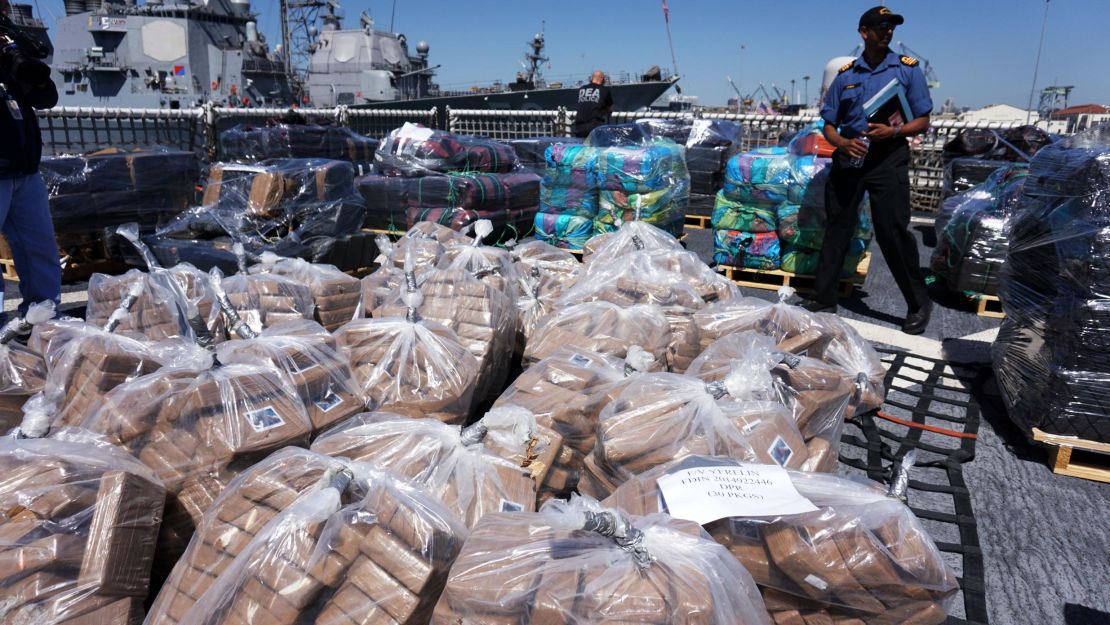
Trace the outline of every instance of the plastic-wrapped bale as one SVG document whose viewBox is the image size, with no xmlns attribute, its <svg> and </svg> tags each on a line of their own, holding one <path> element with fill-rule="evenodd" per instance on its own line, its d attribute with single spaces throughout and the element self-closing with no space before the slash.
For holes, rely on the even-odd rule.
<svg viewBox="0 0 1110 625">
<path fill-rule="evenodd" d="M 473 238 L 468 244 L 454 243 L 446 247 L 440 266 L 449 271 L 465 271 L 487 285 L 497 290 L 512 301 L 517 290 L 518 281 L 521 276 L 508 250 L 483 244 L 483 240 L 493 231 L 493 225 L 487 220 L 480 220 L 474 224 Z"/>
<path fill-rule="evenodd" d="M 557 434 L 545 428 L 534 429 L 548 442 L 537 441 L 531 448 L 517 444 L 505 458 L 500 455 L 507 448 L 493 444 L 488 432 L 473 426 L 463 429 L 429 419 L 412 419 L 389 413 L 369 413 L 352 418 L 320 436 L 312 445 L 312 451 L 366 463 L 403 476 L 422 486 L 451 510 L 470 527 L 490 513 L 509 511 L 531 511 L 535 509 L 537 481 L 530 469 L 521 466 L 522 462 L 536 451 L 546 452 L 559 446 Z M 511 438 L 515 431 L 510 427 L 499 433 Z"/>
<path fill-rule="evenodd" d="M 229 301 L 245 324 L 257 333 L 270 326 L 286 321 L 313 319 L 315 308 L 312 293 L 308 285 L 294 278 L 271 273 L 255 274 L 247 274 L 239 273 L 222 279 L 221 285 Z"/>
<path fill-rule="evenodd" d="M 365 168 L 373 162 L 379 141 L 356 133 L 342 126 L 310 124 L 290 124 L 281 123 L 262 127 L 242 123 L 219 133 L 219 154 L 221 159 L 248 163 L 275 158 L 321 158 L 350 161 Z"/>
<path fill-rule="evenodd" d="M 421 176 L 434 172 L 444 173 L 462 171 L 469 172 L 506 173 L 517 169 L 520 164 L 512 148 L 506 144 L 480 137 L 458 135 L 405 122 L 403 127 L 394 130 L 383 139 L 375 155 L 375 163 L 378 171 L 382 174 L 409 177 Z"/>
<path fill-rule="evenodd" d="M 465 421 L 472 407 L 479 369 L 476 359 L 462 344 L 454 331 L 438 323 L 401 317 L 352 321 L 336 331 L 335 337 L 347 356 L 356 379 L 371 406 L 376 409 L 389 410 L 417 418 L 426 416 L 446 422 L 459 423 Z"/>
<path fill-rule="evenodd" d="M 826 166 L 817 169 L 803 189 L 801 197 L 793 197 L 775 207 L 778 223 L 778 233 L 782 246 L 782 270 L 804 275 L 814 275 L 818 265 L 825 232 L 826 214 L 824 199 L 825 187 L 831 170 Z M 866 252 L 873 236 L 873 229 L 870 217 L 870 198 L 866 193 L 860 206 L 858 220 L 843 267 L 842 276 L 852 276 Z M 820 164 L 825 159 L 817 159 Z"/>
<path fill-rule="evenodd" d="M 43 390 L 47 375 L 47 368 L 42 355 L 15 340 L 20 336 L 31 332 L 36 325 L 47 322 L 55 313 L 53 302 L 31 305 L 24 317 L 12 319 L 0 329 L 0 433 L 5 433 L 19 425 L 23 418 L 23 406 L 30 397 Z"/>
<path fill-rule="evenodd" d="M 326 257 L 337 237 L 356 233 L 364 223 L 365 203 L 354 185 L 354 169 L 350 162 L 319 159 L 278 159 L 255 165 L 215 164 L 210 168 L 202 204 L 182 214 L 146 239 L 161 263 L 170 266 L 185 261 L 206 269 L 216 266 L 226 267 L 234 262 L 229 237 L 243 244 L 249 253 L 258 254 L 268 251 L 283 256 L 293 256 L 314 260 Z"/>
<path fill-rule="evenodd" d="M 362 284 L 358 279 L 344 273 L 332 265 L 316 264 L 307 262 L 301 259 L 282 259 L 266 268 L 269 273 L 289 278 L 303 285 L 307 286 L 313 302 L 313 318 L 330 332 L 356 317 L 361 299 Z"/>
<path fill-rule="evenodd" d="M 616 230 L 624 221 L 643 220 L 677 236 L 682 233 L 689 199 L 689 174 L 686 168 L 684 148 L 674 142 L 663 140 L 652 140 L 640 145 L 630 145 L 603 148 L 598 156 L 597 163 L 600 180 L 599 208 L 595 223 L 595 233 L 601 233 Z"/>
<path fill-rule="evenodd" d="M 755 233 L 775 232 L 778 220 L 775 205 L 750 205 L 728 199 L 723 190 L 716 194 L 711 221 L 712 229 L 717 230 L 738 230 Z"/>
<path fill-rule="evenodd" d="M 407 201 L 409 182 L 408 178 L 370 173 L 358 177 L 355 181 L 355 185 L 366 204 L 365 227 L 396 231 L 405 230 L 407 219 Z"/>
<path fill-rule="evenodd" d="M 518 314 L 516 353 L 521 354 L 541 320 L 556 309 L 558 300 L 576 281 L 583 265 L 571 254 L 541 241 L 534 240 L 511 247 L 510 254 L 519 274 L 513 299 Z"/>
<path fill-rule="evenodd" d="M 952 290 L 997 294 L 999 277 L 1009 244 L 1008 220 L 1020 202 L 1028 173 L 1028 166 L 1023 164 L 1006 165 L 992 173 L 984 183 L 962 194 L 950 198 L 953 209 L 945 226 L 939 234 L 931 259 L 931 268 Z"/>
<path fill-rule="evenodd" d="M 792 166 L 792 158 L 786 148 L 771 147 L 758 149 L 734 156 L 726 164 L 725 182 L 721 192 L 725 198 L 733 202 L 748 205 L 775 205 L 787 200 L 787 188 L 794 183 L 795 170 Z"/>
<path fill-rule="evenodd" d="M 319 325 L 309 321 L 290 321 L 275 325 L 265 330 L 256 338 L 229 341 L 220 345 L 216 352 L 218 360 L 225 364 L 261 364 L 270 366 L 287 374 L 304 405 L 314 430 L 318 431 L 364 410 L 365 402 L 345 354 L 341 353 L 335 338 Z"/>
<path fill-rule="evenodd" d="M 1012 219 L 1009 249 L 999 291 L 1007 317 L 991 352 L 1008 415 L 1029 435 L 1033 426 L 1052 434 L 1074 435 L 1089 441 L 1110 442 L 1110 424 L 1105 407 L 1110 390 L 1110 365 L 1107 361 L 1107 302 L 1110 248 L 1105 234 L 1110 221 L 1106 192 L 1110 187 L 1110 126 L 1104 124 L 1041 149 L 1033 159 L 1021 202 Z"/>
<path fill-rule="evenodd" d="M 477 360 L 477 387 L 474 391 L 475 402 L 493 398 L 503 387 L 507 377 L 516 339 L 516 312 L 511 300 L 503 292 L 479 279 L 470 271 L 459 269 L 435 269 L 415 278 L 423 299 L 415 309 L 419 317 L 440 324 L 453 330 L 461 343 Z M 395 291 L 392 299 L 372 313 L 374 317 L 404 317 L 408 312 L 408 306 L 404 300 L 406 287 Z"/>
<path fill-rule="evenodd" d="M 634 251 L 651 250 L 671 250 L 680 251 L 684 250 L 681 243 L 670 233 L 642 221 L 626 221 L 615 231 L 599 234 L 588 241 L 583 250 L 583 262 L 590 263 L 595 259 L 597 264 L 602 266 Z"/>
<path fill-rule="evenodd" d="M 668 625 L 768 625 L 772 624 L 751 575 L 721 546 L 713 541 L 696 525 L 664 515 L 628 516 L 621 510 L 601 508 L 595 500 L 577 497 L 569 502 L 551 501 L 538 513 L 508 513 L 487 515 L 471 533 L 451 571 L 445 589 L 435 609 L 431 624 L 488 623 L 509 624 L 572 623 L 583 625 L 610 623 Z"/>
<path fill-rule="evenodd" d="M 13 624 L 70 625 L 77 624 L 132 625 L 142 619 L 165 494 L 161 484 L 150 470 L 125 453 L 108 445 L 71 439 L 26 439 L 0 438 L 0 504 L 5 512 L 0 528 L 0 621 Z"/>
<path fill-rule="evenodd" d="M 728 517 L 706 524 L 705 529 L 739 561 L 758 584 L 775 624 L 839 623 L 940 625 L 946 621 L 946 610 L 958 590 L 957 580 L 940 551 L 910 509 L 876 485 L 832 475 L 788 470 L 787 476 L 799 494 L 814 505 L 816 511 L 772 516 Z M 712 468 L 743 466 L 728 459 L 703 457 L 687 459 L 632 477 L 602 503 L 643 515 L 667 511 L 656 480 L 685 468 Z"/>
<path fill-rule="evenodd" d="M 184 327 L 174 295 L 169 289 L 158 283 L 147 273 L 134 269 L 119 277 L 96 273 L 89 279 L 86 319 L 92 325 L 103 326 L 136 284 L 140 283 L 141 293 L 130 310 L 129 314 L 121 320 L 118 330 L 122 332 L 133 332 L 144 335 L 154 341 L 175 337 L 183 336 Z"/>
<path fill-rule="evenodd" d="M 708 383 L 725 382 L 739 370 L 743 371 L 744 388 L 728 387 L 733 399 L 768 400 L 785 406 L 804 442 L 806 453 L 798 454 L 802 461 L 789 463 L 790 467 L 810 471 L 836 472 L 840 438 L 856 387 L 855 376 L 843 369 L 816 359 L 777 351 L 774 339 L 752 332 L 742 332 L 723 337 L 715 342 L 692 363 L 686 373 Z M 783 445 L 776 437 L 766 436 L 765 445 L 752 443 L 779 464 L 784 466 L 799 450 L 787 436 Z M 754 438 L 758 429 L 748 435 Z"/>
<path fill-rule="evenodd" d="M 556 144 L 576 144 L 581 143 L 582 139 L 571 137 L 544 136 L 546 137 L 530 137 L 505 141 L 514 151 L 523 167 L 541 176 L 544 175 L 547 164 L 545 156 L 547 149 Z"/>
<path fill-rule="evenodd" d="M 625 308 L 603 300 L 573 305 L 559 309 L 542 319 L 525 349 L 524 364 L 530 366 L 566 347 L 580 348 L 619 358 L 627 357 L 630 347 L 639 346 L 652 357 L 651 370 L 667 370 L 668 350 L 671 340 L 671 328 L 661 308 L 653 305 L 633 305 Z"/>
<path fill-rule="evenodd" d="M 672 460 L 690 455 L 718 455 L 755 462 L 778 463 L 791 467 L 801 467 L 808 457 L 806 446 L 788 410 L 780 403 L 767 399 L 752 399 L 750 385 L 743 378 L 742 367 L 737 367 L 737 373 L 724 381 L 711 384 L 691 376 L 666 373 L 652 373 L 639 376 L 626 385 L 600 414 L 595 448 L 585 461 L 579 492 L 598 497 L 606 497 L 631 476 Z"/>
<path fill-rule="evenodd" d="M 779 292 L 779 301 L 773 304 L 757 298 L 739 297 L 712 305 L 694 314 L 693 342 L 699 355 L 717 340 L 737 333 L 751 331 L 771 337 L 776 343 L 776 350 L 814 358 L 841 368 L 856 382 L 856 391 L 850 402 L 850 415 L 858 415 L 881 406 L 885 398 L 885 369 L 878 354 L 870 343 L 863 339 L 855 329 L 838 316 L 829 314 L 812 314 L 802 308 L 785 303 L 795 294 L 791 287 L 783 287 Z"/>
<path fill-rule="evenodd" d="M 780 268 L 782 251 L 780 241 L 776 232 L 749 232 L 719 229 L 714 231 L 714 247 L 713 262 L 718 265 L 723 265 L 760 270 L 776 270 Z"/>
<path fill-rule="evenodd" d="M 574 215 L 545 212 L 541 209 L 536 215 L 534 222 L 535 239 L 560 248 L 572 250 L 581 250 L 593 236 L 594 228 L 592 217 L 585 217 Z"/>
<path fill-rule="evenodd" d="M 563 438 L 563 447 L 539 490 L 540 500 L 568 495 L 577 485 L 584 461 L 594 447 L 599 413 L 624 385 L 652 367 L 652 356 L 634 345 L 624 359 L 579 348 L 563 347 L 525 370 L 500 396 L 493 407 L 520 406 L 532 412 L 539 423 L 558 432 Z"/>
<path fill-rule="evenodd" d="M 534 226 L 537 239 L 561 248 L 578 250 L 594 235 L 593 219 L 597 216 L 600 179 L 598 172 L 599 148 L 569 143 L 559 143 L 550 146 L 545 152 L 546 168 L 541 182 L 539 210 L 535 217 Z"/>
<path fill-rule="evenodd" d="M 972 128 L 961 130 L 957 136 L 944 145 L 942 156 L 944 167 L 943 189 L 945 198 L 964 192 L 986 181 L 992 172 L 998 168 L 1014 163 L 1028 163 L 1040 149 L 1053 143 L 1056 138 L 1037 126 L 1026 125 L 1004 130 Z"/>
<path fill-rule="evenodd" d="M 738 147 L 745 134 L 745 128 L 738 123 L 724 120 L 654 119 L 646 119 L 635 122 L 640 126 L 644 127 L 651 136 L 667 138 L 685 146 L 685 158 L 691 181 L 690 189 L 692 193 L 712 196 L 717 193 L 723 184 L 725 163 Z"/>
<path fill-rule="evenodd" d="M 448 570 L 467 534 L 459 519 L 420 486 L 365 464 L 330 458 L 305 450 L 286 449 L 273 455 L 237 479 L 205 515 L 187 551 L 153 605 L 148 622 L 173 624 L 216 623 L 251 625 L 341 624 L 379 622 L 413 623 L 426 622 L 444 584 Z"/>
</svg>

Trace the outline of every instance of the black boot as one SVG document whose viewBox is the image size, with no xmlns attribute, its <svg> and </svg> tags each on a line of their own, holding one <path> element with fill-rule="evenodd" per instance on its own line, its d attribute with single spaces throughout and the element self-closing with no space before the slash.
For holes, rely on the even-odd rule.
<svg viewBox="0 0 1110 625">
<path fill-rule="evenodd" d="M 903 332 L 910 335 L 918 335 L 923 333 L 926 329 L 929 323 L 933 304 L 931 300 L 927 300 L 918 310 L 907 314 L 902 327 Z"/>
<path fill-rule="evenodd" d="M 837 304 L 828 304 L 812 299 L 806 298 L 797 305 L 811 313 L 829 313 L 836 314 L 837 310 Z"/>
</svg>

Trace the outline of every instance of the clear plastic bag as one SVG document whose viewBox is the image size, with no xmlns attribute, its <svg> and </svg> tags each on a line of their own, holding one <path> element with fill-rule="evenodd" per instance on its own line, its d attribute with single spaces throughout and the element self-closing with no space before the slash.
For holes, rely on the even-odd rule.
<svg viewBox="0 0 1110 625">
<path fill-rule="evenodd" d="M 827 340 L 823 329 L 814 315 L 797 306 L 786 304 L 787 300 L 795 294 L 791 287 L 783 287 L 778 294 L 779 300 L 776 304 L 752 297 L 738 297 L 717 302 L 694 313 L 694 331 L 699 354 L 718 339 L 733 333 L 751 330 L 770 336 L 776 340 L 781 351 L 801 354 Z"/>
<path fill-rule="evenodd" d="M 707 524 L 704 528 L 749 571 L 760 588 L 775 623 L 919 623 L 923 625 L 939 625 L 946 621 L 946 611 L 958 589 L 957 580 L 939 550 L 909 508 L 875 485 L 827 474 L 787 471 L 796 490 L 818 508 L 815 512 L 777 516 L 730 517 Z M 684 468 L 740 465 L 724 458 L 690 457 L 629 479 L 603 503 L 640 515 L 661 512 L 657 478 Z"/>
<path fill-rule="evenodd" d="M 469 245 L 455 244 L 448 244 L 440 264 L 441 269 L 466 271 L 482 282 L 492 287 L 513 301 L 518 281 L 521 276 L 508 250 L 483 244 L 483 240 L 492 232 L 493 226 L 488 220 L 479 220 L 473 226 L 473 241 Z"/>
<path fill-rule="evenodd" d="M 524 351 L 524 365 L 529 366 L 565 347 L 580 348 L 623 359 L 631 347 L 638 346 L 652 356 L 651 370 L 666 370 L 671 333 L 667 319 L 660 307 L 649 305 L 635 305 L 624 308 L 608 302 L 598 301 L 568 306 L 557 310 L 540 321 Z"/>
<path fill-rule="evenodd" d="M 624 386 L 600 414 L 596 442 L 593 453 L 587 457 L 578 491 L 596 497 L 607 496 L 631 476 L 674 459 L 690 455 L 718 455 L 750 461 L 774 462 L 779 459 L 787 466 L 800 466 L 806 459 L 804 447 L 784 407 L 770 398 L 751 397 L 743 368 L 737 368 L 725 381 L 712 384 L 691 376 L 666 373 L 652 373 L 639 376 Z M 776 429 L 771 446 L 756 448 L 755 441 L 763 439 L 763 429 Z M 759 439 L 752 435 L 759 429 Z"/>
<path fill-rule="evenodd" d="M 296 258 L 271 258 L 267 255 L 263 255 L 263 264 L 255 266 L 252 270 L 259 267 L 272 274 L 286 277 L 308 287 L 313 303 L 314 319 L 330 332 L 358 316 L 361 293 L 361 284 L 359 280 L 344 273 L 332 265 L 312 263 Z"/>
<path fill-rule="evenodd" d="M 219 158 L 229 161 L 250 163 L 275 158 L 320 158 L 351 161 L 357 166 L 368 168 L 374 159 L 374 154 L 380 142 L 341 126 L 331 125 L 279 123 L 260 127 L 249 124 L 240 124 L 219 133 Z"/>
<path fill-rule="evenodd" d="M 317 323 L 303 320 L 283 322 L 264 330 L 257 338 L 229 341 L 220 345 L 216 351 L 216 358 L 223 364 L 256 364 L 267 365 L 283 372 L 288 376 L 304 405 L 314 430 L 319 430 L 365 410 L 365 400 L 345 355 L 341 352 L 336 339 Z"/>
<path fill-rule="evenodd" d="M 311 291 L 308 285 L 297 279 L 273 273 L 251 274 L 239 273 L 220 280 L 220 287 L 226 295 L 226 299 L 244 324 L 254 333 L 259 333 L 265 328 L 285 321 L 310 320 L 314 318 L 315 306 Z"/>
<path fill-rule="evenodd" d="M 537 422 L 558 432 L 563 438 L 563 447 L 540 487 L 540 502 L 552 497 L 569 495 L 577 486 L 584 461 L 595 445 L 599 413 L 625 385 L 649 369 L 653 362 L 652 356 L 637 346 L 632 346 L 624 359 L 584 349 L 563 347 L 531 366 L 517 377 L 495 402 L 494 408 L 505 406 L 520 406 L 533 413 Z"/>
<path fill-rule="evenodd" d="M 789 435 L 784 435 L 785 446 L 779 444 L 774 432 L 768 434 L 769 445 L 760 448 L 769 452 L 761 461 L 778 457 L 791 459 L 790 467 L 810 471 L 836 472 L 839 444 L 845 419 L 856 391 L 856 377 L 843 369 L 806 356 L 798 356 L 777 350 L 774 339 L 754 332 L 740 332 L 723 337 L 712 344 L 690 365 L 687 374 L 709 383 L 725 381 L 740 368 L 744 373 L 745 389 L 730 388 L 732 398 L 739 400 L 768 400 L 776 402 L 786 408 L 795 427 Z M 800 433 L 806 447 L 804 455 L 796 444 L 800 439 L 794 433 Z M 779 423 L 778 431 L 785 428 Z"/>
<path fill-rule="evenodd" d="M 486 514 L 506 511 L 535 510 L 537 482 L 529 468 L 522 467 L 518 451 L 514 450 L 510 459 L 496 455 L 501 449 L 488 447 L 473 428 L 462 429 L 430 419 L 413 419 L 390 413 L 378 412 L 356 416 L 318 437 L 311 447 L 313 451 L 335 457 L 341 457 L 367 463 L 403 476 L 427 489 L 470 527 Z"/>
<path fill-rule="evenodd" d="M 0 434 L 8 431 L 20 424 L 23 417 L 22 407 L 30 397 L 44 389 L 48 370 L 42 356 L 16 340 L 20 335 L 27 336 L 35 326 L 48 321 L 56 314 L 53 301 L 31 305 L 24 317 L 10 320 L 0 331 Z"/>
<path fill-rule="evenodd" d="M 520 355 L 542 318 L 556 309 L 558 300 L 577 280 L 582 268 L 581 263 L 570 253 L 538 240 L 533 240 L 509 247 L 510 254 L 519 275 L 515 287 L 514 301 L 518 317 L 518 333 L 516 351 Z"/>
<path fill-rule="evenodd" d="M 0 621 L 11 624 L 132 623 L 142 616 L 143 601 L 149 589 L 151 569 L 165 495 L 162 485 L 149 469 L 113 446 L 78 439 L 24 439 L 0 437 L 0 506 L 4 511 L 0 525 Z"/>
<path fill-rule="evenodd" d="M 386 616 L 396 622 L 426 622 L 442 588 L 448 570 L 467 534 L 458 518 L 421 487 L 368 465 L 329 458 L 306 450 L 286 449 L 274 454 L 235 480 L 205 515 L 187 551 L 154 603 L 146 623 L 197 625 L 233 622 L 258 625 L 293 625 L 310 622 L 324 623 L 365 622 Z"/>
<path fill-rule="evenodd" d="M 770 620 L 751 575 L 696 525 L 664 515 L 630 516 L 617 509 L 603 509 L 596 501 L 578 496 L 569 502 L 551 501 L 538 513 L 490 514 L 473 529 L 452 570 L 431 622 L 435 625 L 466 623 L 574 623 L 580 625 L 614 623 L 770 625 Z"/>
<path fill-rule="evenodd" d="M 148 273 L 133 269 L 122 275 L 112 276 L 97 273 L 91 276 L 89 282 L 86 318 L 91 325 L 103 326 L 136 284 L 142 290 L 130 313 L 118 326 L 121 332 L 133 332 L 144 335 L 154 341 L 183 336 L 184 325 L 173 293 L 153 279 Z"/>
<path fill-rule="evenodd" d="M 381 173 L 392 176 L 415 177 L 427 175 L 434 172 L 444 173 L 460 171 L 494 173 L 507 173 L 519 168 L 520 164 L 512 148 L 505 144 L 482 137 L 459 135 L 406 122 L 402 127 L 394 130 L 383 139 L 375 155 L 376 168 Z"/>
<path fill-rule="evenodd" d="M 645 222 L 633 220 L 624 222 L 614 231 L 601 234 L 592 238 L 583 249 L 583 262 L 599 266 L 603 266 L 635 251 L 648 250 L 667 250 L 684 251 L 682 244 L 671 234 Z"/>
</svg>

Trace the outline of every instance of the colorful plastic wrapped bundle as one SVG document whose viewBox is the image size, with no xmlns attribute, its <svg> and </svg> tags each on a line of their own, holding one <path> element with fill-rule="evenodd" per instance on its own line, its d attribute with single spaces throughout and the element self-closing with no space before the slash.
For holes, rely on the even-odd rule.
<svg viewBox="0 0 1110 625">
<path fill-rule="evenodd" d="M 355 178 L 355 185 L 366 204 L 365 227 L 394 231 L 403 230 L 406 226 L 406 210 L 410 179 L 371 173 Z"/>
<path fill-rule="evenodd" d="M 601 181 L 598 168 L 599 149 L 591 146 L 570 144 L 554 144 L 545 153 L 547 167 L 541 181 L 540 198 L 540 211 L 547 213 L 585 217 L 595 217 L 598 207 L 598 191 Z"/>
<path fill-rule="evenodd" d="M 594 220 L 594 230 L 598 234 L 616 231 L 626 221 L 645 221 L 677 237 L 683 232 L 689 200 L 689 182 L 682 178 L 672 186 L 656 191 L 641 193 L 628 193 L 621 191 L 601 190 L 599 197 L 599 211 Z"/>
<path fill-rule="evenodd" d="M 824 192 L 830 170 L 824 168 L 817 172 L 801 190 L 801 197 L 778 204 L 775 208 L 780 238 L 786 243 L 801 247 L 819 250 L 824 237 L 826 214 L 824 199 Z M 860 206 L 859 217 L 855 237 L 869 241 L 874 235 L 869 211 L 870 203 L 866 193 Z"/>
<path fill-rule="evenodd" d="M 144 600 L 149 590 L 151 569 L 166 491 L 150 470 L 125 453 L 105 444 L 73 437 L 65 439 L 20 439 L 9 437 L 0 440 L 0 506 L 5 512 L 0 531 L 0 621 L 5 623 L 66 624 L 133 624 L 142 618 Z"/>
<path fill-rule="evenodd" d="M 716 194 L 711 223 L 714 230 L 741 230 L 749 232 L 774 232 L 777 227 L 777 216 L 775 208 L 766 206 L 762 204 L 750 205 L 740 202 L 731 201 L 722 190 Z"/>
<path fill-rule="evenodd" d="M 578 144 L 582 142 L 580 138 L 568 137 L 548 136 L 544 137 L 530 137 L 505 141 L 515 152 L 522 166 L 540 175 L 544 175 L 547 164 L 545 153 L 547 149 L 556 144 Z"/>
<path fill-rule="evenodd" d="M 568 502 L 551 500 L 539 513 L 508 513 L 488 515 L 473 529 L 452 569 L 431 621 L 433 625 L 468 623 L 575 623 L 581 625 L 612 623 L 670 625 L 772 625 L 751 575 L 696 525 L 664 515 L 628 516 L 622 510 L 602 508 L 594 499 L 577 497 Z"/>
<path fill-rule="evenodd" d="M 426 622 L 444 583 L 447 572 L 467 534 L 459 519 L 420 486 L 366 464 L 331 458 L 305 450 L 286 449 L 276 453 L 237 479 L 206 514 L 184 558 L 178 563 L 153 606 L 147 622 L 177 624 L 293 625 L 309 622 L 333 624 L 365 623 L 385 619 L 399 623 Z"/>
<path fill-rule="evenodd" d="M 688 180 L 683 147 L 671 141 L 659 140 L 649 140 L 645 142 L 622 143 L 601 149 L 597 159 L 599 178 L 599 189 L 623 192 L 627 194 L 639 194 L 666 189 Z"/>
<path fill-rule="evenodd" d="M 953 209 L 945 226 L 940 233 L 931 260 L 931 268 L 952 290 L 997 294 L 999 277 L 1009 244 L 1009 233 L 1007 222 L 1021 200 L 1028 172 L 1028 165 L 1014 164 L 1005 166 L 992 173 L 986 182 L 964 193 L 950 198 Z"/>
<path fill-rule="evenodd" d="M 258 128 L 250 124 L 241 124 L 220 132 L 219 137 L 220 158 L 231 161 L 252 162 L 274 158 L 322 158 L 352 161 L 355 165 L 369 166 L 380 141 L 356 133 L 345 127 L 313 124 L 289 124 L 280 123 Z"/>
<path fill-rule="evenodd" d="M 781 245 L 776 232 L 747 232 L 736 230 L 714 230 L 714 249 L 713 262 L 718 265 L 723 265 L 760 270 L 778 270 L 781 265 Z"/>
<path fill-rule="evenodd" d="M 786 148 L 769 147 L 757 149 L 731 157 L 726 165 L 725 182 L 722 192 L 730 199 L 737 202 L 749 203 L 760 202 L 776 204 L 786 200 L 786 187 L 793 182 L 792 160 Z"/>
<path fill-rule="evenodd" d="M 705 524 L 705 530 L 749 571 L 758 585 L 775 624 L 838 623 L 939 625 L 947 620 L 946 611 L 959 589 L 957 580 L 940 551 L 910 509 L 878 485 L 828 474 L 789 470 L 785 472 L 794 489 L 815 510 L 791 514 L 727 517 Z M 602 503 L 644 515 L 670 511 L 656 481 L 685 469 L 720 470 L 746 466 L 726 458 L 690 457 L 631 478 Z"/>
<path fill-rule="evenodd" d="M 741 332 L 718 339 L 690 364 L 687 374 L 709 383 L 724 381 L 737 370 L 737 362 L 742 363 L 745 387 L 743 396 L 737 389 L 730 389 L 730 394 L 734 399 L 769 400 L 786 407 L 800 435 L 794 442 L 804 439 L 805 454 L 794 444 L 782 445 L 774 438 L 767 447 L 756 447 L 779 451 L 776 461 L 782 458 L 796 461 L 789 466 L 803 470 L 831 472 L 836 470 L 840 437 L 856 387 L 856 376 L 841 368 L 816 359 L 778 351 L 774 339 L 754 332 Z"/>
<path fill-rule="evenodd" d="M 596 439 L 598 416 L 603 408 L 632 380 L 653 367 L 652 355 L 634 344 L 623 359 L 576 347 L 563 347 L 526 369 L 500 396 L 493 407 L 520 406 L 532 412 L 537 422 L 558 432 L 563 438 L 563 447 L 539 489 L 540 503 L 551 497 L 564 497 L 576 488 L 586 456 L 592 452 Z"/>
<path fill-rule="evenodd" d="M 325 433 L 312 444 L 312 451 L 367 463 L 402 476 L 422 486 L 452 511 L 469 527 L 490 513 L 535 509 L 537 479 L 533 474 L 533 467 L 522 467 L 521 463 L 538 464 L 540 453 L 547 457 L 559 447 L 558 434 L 548 429 L 510 419 L 494 425 L 496 418 L 464 428 L 446 425 L 431 419 L 415 419 L 384 412 L 376 412 L 357 416 Z M 494 441 L 513 441 L 510 454 L 508 448 Z"/>
<path fill-rule="evenodd" d="M 486 138 L 458 135 L 424 127 L 406 122 L 402 127 L 394 130 L 383 139 L 375 155 L 375 161 L 378 171 L 386 175 L 410 177 L 424 175 L 430 172 L 444 173 L 458 171 L 496 173 L 507 173 L 519 167 L 519 162 L 511 147 Z"/>
<path fill-rule="evenodd" d="M 1110 263 L 1104 232 L 1110 220 L 1105 191 L 1110 188 L 1110 128 L 1105 124 L 1042 148 L 1031 162 L 1022 200 L 1012 218 L 1009 249 L 999 291 L 1007 317 L 991 354 L 1009 415 L 1028 436 L 1034 426 L 1048 433 L 1070 435 L 1097 442 L 1110 442 L 1110 422 L 1103 408 L 1108 387 L 1106 298 Z"/>
<path fill-rule="evenodd" d="M 652 356 L 652 370 L 666 370 L 668 350 L 671 339 L 671 330 L 666 317 L 659 307 L 651 305 L 634 305 L 623 307 L 604 301 L 594 301 L 560 308 L 540 321 L 524 352 L 524 366 L 528 367 L 565 347 L 577 347 L 620 358 L 626 357 L 631 346 L 639 346 Z"/>
<path fill-rule="evenodd" d="M 592 218 L 573 215 L 544 212 L 541 205 L 541 210 L 536 213 L 534 223 L 535 239 L 563 249 L 581 250 L 593 236 L 594 226 Z"/>
</svg>

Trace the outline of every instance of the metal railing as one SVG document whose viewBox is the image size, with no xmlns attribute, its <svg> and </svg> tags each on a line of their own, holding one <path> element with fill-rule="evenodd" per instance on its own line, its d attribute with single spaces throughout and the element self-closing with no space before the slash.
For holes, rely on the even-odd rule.
<svg viewBox="0 0 1110 625">
<path fill-rule="evenodd" d="M 162 146 L 194 151 L 207 160 L 218 159 L 218 133 L 240 123 L 258 123 L 287 114 L 288 108 L 228 109 L 209 106 L 180 110 L 85 107 L 62 107 L 39 112 L 45 154 L 75 154 L 115 146 Z M 355 109 L 342 106 L 336 108 L 298 109 L 307 118 L 324 119 L 371 137 L 381 137 L 408 121 L 461 134 L 479 135 L 501 140 L 545 136 L 571 136 L 575 113 L 564 108 L 553 110 L 453 110 L 447 106 L 445 118 L 439 118 L 435 109 Z M 943 167 L 941 156 L 943 145 L 962 130 L 970 128 L 1006 129 L 1020 125 L 1015 122 L 976 124 L 944 120 L 934 122 L 927 133 L 914 139 L 910 172 L 911 204 L 915 210 L 934 211 L 940 207 L 943 190 Z M 720 113 L 656 112 L 617 112 L 611 118 L 615 124 L 641 119 L 717 119 L 735 121 L 745 128 L 739 148 L 743 151 L 779 143 L 783 137 L 816 121 L 817 117 Z"/>
</svg>

